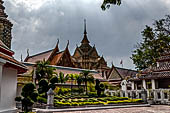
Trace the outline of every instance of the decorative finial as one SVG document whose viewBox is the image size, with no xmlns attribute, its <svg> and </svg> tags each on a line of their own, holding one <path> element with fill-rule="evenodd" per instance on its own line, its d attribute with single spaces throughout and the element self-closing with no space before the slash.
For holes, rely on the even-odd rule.
<svg viewBox="0 0 170 113">
<path fill-rule="evenodd" d="M 113 60 L 111 63 L 111 64 L 113 68 Z"/>
<path fill-rule="evenodd" d="M 66 48 L 67 47 L 68 49 L 69 44 L 69 40 L 68 40 Z"/>
<path fill-rule="evenodd" d="M 86 27 L 86 19 L 84 19 L 84 34 L 87 34 Z"/>
<path fill-rule="evenodd" d="M 27 57 L 29 57 L 29 49 L 27 49 Z"/>
<path fill-rule="evenodd" d="M 57 46 L 59 43 L 59 37 L 57 40 Z"/>
<path fill-rule="evenodd" d="M 21 55 L 21 62 L 23 62 L 22 53 Z"/>
</svg>

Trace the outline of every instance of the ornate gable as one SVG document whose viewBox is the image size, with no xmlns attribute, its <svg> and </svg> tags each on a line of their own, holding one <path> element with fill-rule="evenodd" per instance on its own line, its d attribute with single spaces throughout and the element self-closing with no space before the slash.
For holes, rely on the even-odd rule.
<svg viewBox="0 0 170 113">
<path fill-rule="evenodd" d="M 92 57 L 96 58 L 100 57 L 99 56 L 95 47 L 95 45 L 89 52 L 88 54 Z"/>
<path fill-rule="evenodd" d="M 69 42 L 68 43 L 65 50 L 61 52 L 59 52 L 55 54 L 54 55 L 51 60 L 50 64 L 53 65 L 61 66 L 70 67 L 75 67 L 72 60 L 70 53 L 68 48 Z"/>
<path fill-rule="evenodd" d="M 108 76 L 108 79 L 111 80 L 122 80 L 123 78 L 114 66 L 113 64 L 112 67 Z"/>
<path fill-rule="evenodd" d="M 77 47 L 75 51 L 73 56 L 74 58 L 78 58 L 82 56 L 82 54 L 81 50 Z"/>
<path fill-rule="evenodd" d="M 51 62 L 53 58 L 56 54 L 57 53 L 59 52 L 59 47 L 58 46 L 59 42 L 59 38 L 56 45 L 56 46 L 51 54 L 48 59 L 49 62 Z"/>
</svg>

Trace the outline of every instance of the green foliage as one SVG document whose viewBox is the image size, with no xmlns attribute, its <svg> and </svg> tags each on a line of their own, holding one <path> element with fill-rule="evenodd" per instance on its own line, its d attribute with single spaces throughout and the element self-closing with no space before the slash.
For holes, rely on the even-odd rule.
<svg viewBox="0 0 170 113">
<path fill-rule="evenodd" d="M 102 91 L 103 93 L 105 89 L 105 85 L 103 83 L 99 83 L 101 82 L 97 79 L 96 80 L 96 84 L 95 88 L 97 91 L 97 93 L 98 97 L 102 96 L 106 96 L 104 95 L 105 94 L 101 95 Z"/>
<path fill-rule="evenodd" d="M 65 77 L 64 73 L 60 72 L 59 75 L 59 81 L 60 83 L 64 83 L 68 80 L 69 80 L 70 77 L 68 73 Z"/>
<path fill-rule="evenodd" d="M 142 100 L 140 99 L 130 99 L 126 98 L 122 97 L 124 98 L 118 97 L 105 97 L 103 98 L 89 98 L 83 99 L 85 98 L 77 99 L 63 99 L 59 101 L 55 99 L 54 103 L 56 107 L 72 106 L 77 106 L 92 105 L 98 105 L 102 104 L 103 105 L 112 104 L 127 103 L 131 103 L 142 102 Z"/>
<path fill-rule="evenodd" d="M 15 101 L 19 102 L 23 99 L 21 97 L 17 97 L 16 96 Z"/>
<path fill-rule="evenodd" d="M 38 84 L 39 84 L 39 86 L 38 90 L 39 94 L 45 93 L 49 90 L 48 81 L 44 79 L 43 79 L 41 80 L 40 80 Z"/>
<path fill-rule="evenodd" d="M 50 83 L 54 84 L 59 82 L 59 80 L 58 76 L 55 76 L 51 78 Z"/>
<path fill-rule="evenodd" d="M 118 7 L 121 3 L 121 0 L 104 0 L 102 6 L 101 5 L 102 10 L 106 10 L 106 8 L 109 8 L 111 4 L 112 5 L 118 5 Z"/>
<path fill-rule="evenodd" d="M 47 103 L 47 99 L 40 96 L 38 96 L 37 99 L 38 102 L 42 104 L 42 103 L 46 104 Z"/>
<path fill-rule="evenodd" d="M 30 111 L 31 110 L 27 108 L 30 107 L 34 104 L 34 102 L 38 101 L 37 100 L 38 94 L 36 90 L 35 85 L 32 83 L 28 83 L 27 84 L 26 83 L 22 89 L 22 90 L 21 94 L 23 98 L 19 97 L 16 98 L 16 101 L 22 101 L 22 105 L 24 109 L 22 109 L 26 112 Z"/>
<path fill-rule="evenodd" d="M 87 95 L 87 83 L 89 82 L 90 83 L 94 83 L 94 77 L 91 75 L 89 70 L 85 70 L 81 72 L 80 75 L 81 76 L 84 83 L 85 83 L 85 87 L 86 93 Z"/>
<path fill-rule="evenodd" d="M 71 91 L 71 89 L 69 88 L 57 88 L 59 89 L 55 92 L 59 95 L 68 95 Z"/>
<path fill-rule="evenodd" d="M 170 15 L 166 15 L 164 19 L 156 20 L 153 25 L 153 27 L 147 26 L 146 27 L 142 32 L 143 40 L 142 42 L 137 44 L 136 47 L 136 49 L 134 50 L 131 58 L 136 66 L 137 69 L 141 70 L 151 66 L 156 65 L 156 59 L 159 58 L 162 53 L 167 48 L 169 48 L 170 40 Z"/>
<path fill-rule="evenodd" d="M 90 97 L 98 97 L 97 93 L 95 92 L 89 92 L 88 95 Z"/>
<path fill-rule="evenodd" d="M 82 88 L 72 88 L 72 92 L 79 93 L 79 94 L 84 92 L 84 89 Z"/>
<path fill-rule="evenodd" d="M 40 80 L 39 81 L 43 78 L 47 78 L 49 81 L 50 79 L 53 75 L 55 68 L 49 66 L 49 62 L 47 60 L 46 62 L 44 58 L 42 61 L 40 61 L 36 62 L 36 79 Z"/>
</svg>

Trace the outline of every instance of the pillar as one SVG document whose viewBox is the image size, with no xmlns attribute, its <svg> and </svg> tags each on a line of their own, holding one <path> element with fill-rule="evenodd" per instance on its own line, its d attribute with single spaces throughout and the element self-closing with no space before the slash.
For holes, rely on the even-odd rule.
<svg viewBox="0 0 170 113">
<path fill-rule="evenodd" d="M 135 90 L 135 85 L 133 80 L 131 84 L 132 84 L 132 90 Z"/>
<path fill-rule="evenodd" d="M 146 81 L 144 80 L 142 80 L 142 84 L 144 89 L 146 89 Z"/>
<path fill-rule="evenodd" d="M 2 93 L 1 88 L 2 85 L 1 82 L 2 84 L 1 80 L 2 82 L 3 70 L 3 66 L 6 62 L 6 60 L 0 58 L 0 103 L 1 101 L 1 91 Z"/>
<path fill-rule="evenodd" d="M 155 80 L 153 78 L 151 81 L 152 85 L 152 89 L 155 89 Z"/>
</svg>

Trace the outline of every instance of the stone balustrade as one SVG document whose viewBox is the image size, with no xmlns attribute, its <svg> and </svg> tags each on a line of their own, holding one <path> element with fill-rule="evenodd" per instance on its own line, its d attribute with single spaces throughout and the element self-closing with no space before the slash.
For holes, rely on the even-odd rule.
<svg viewBox="0 0 170 113">
<path fill-rule="evenodd" d="M 147 99 L 153 99 L 156 103 L 160 103 L 165 104 L 167 103 L 170 97 L 170 89 L 146 89 L 147 93 Z M 113 90 L 109 90 L 108 93 L 113 96 L 117 96 L 126 97 L 133 98 L 142 99 L 142 98 L 141 94 L 142 90 L 125 90 L 127 91 L 119 90 L 115 91 Z"/>
</svg>

